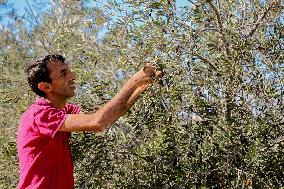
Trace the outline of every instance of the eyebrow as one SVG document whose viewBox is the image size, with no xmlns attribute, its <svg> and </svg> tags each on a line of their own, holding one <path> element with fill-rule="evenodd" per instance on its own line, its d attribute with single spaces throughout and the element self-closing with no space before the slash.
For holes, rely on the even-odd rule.
<svg viewBox="0 0 284 189">
<path fill-rule="evenodd" d="M 70 69 L 69 65 L 68 67 L 61 70 L 59 74 L 60 77 L 62 74 L 65 74 L 63 73 Z"/>
<path fill-rule="evenodd" d="M 60 71 L 60 75 L 61 74 L 69 69 L 67 68 L 63 69 Z"/>
</svg>

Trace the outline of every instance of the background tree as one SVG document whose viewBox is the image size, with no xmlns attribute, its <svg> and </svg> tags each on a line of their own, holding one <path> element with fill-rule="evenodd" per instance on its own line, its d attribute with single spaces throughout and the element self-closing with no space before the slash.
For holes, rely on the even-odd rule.
<svg viewBox="0 0 284 189">
<path fill-rule="evenodd" d="M 14 188 L 17 183 L 17 161 L 15 145 L 15 135 L 18 118 L 33 99 L 24 79 L 23 68 L 32 58 L 48 53 L 61 53 L 67 57 L 78 77 L 77 98 L 73 100 L 81 106 L 84 111 L 94 111 L 116 94 L 125 80 L 148 61 L 165 71 L 166 75 L 161 81 L 157 81 L 133 108 L 104 134 L 82 133 L 73 134 L 71 142 L 75 167 L 76 188 L 251 188 L 280 188 L 284 186 L 283 163 L 283 93 L 283 1 L 210 0 L 190 1 L 183 7 L 179 7 L 179 2 L 173 0 L 147 1 L 143 0 L 105 1 L 97 1 L 90 6 L 86 1 L 55 1 L 40 17 L 36 17 L 30 4 L 27 17 L 15 19 L 14 26 L 18 29 L 4 28 L 1 32 L 1 44 L 5 44 L 1 49 L 2 56 L 1 93 L 1 129 L 4 133 L 0 140 L 4 147 L 1 150 L 1 171 L 1 186 Z M 33 23 L 34 27 L 27 27 L 29 23 Z"/>
</svg>

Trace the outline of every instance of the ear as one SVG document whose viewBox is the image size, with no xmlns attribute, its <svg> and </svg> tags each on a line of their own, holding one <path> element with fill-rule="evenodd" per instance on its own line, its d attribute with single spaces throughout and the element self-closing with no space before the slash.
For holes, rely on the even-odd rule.
<svg viewBox="0 0 284 189">
<path fill-rule="evenodd" d="M 50 88 L 49 84 L 45 82 L 41 82 L 38 84 L 38 88 L 42 91 L 46 93 L 46 91 L 47 93 Z"/>
</svg>

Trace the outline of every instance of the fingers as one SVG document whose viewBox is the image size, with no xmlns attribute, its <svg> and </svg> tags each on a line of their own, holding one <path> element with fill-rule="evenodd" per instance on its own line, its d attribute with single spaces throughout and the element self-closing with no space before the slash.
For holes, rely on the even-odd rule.
<svg viewBox="0 0 284 189">
<path fill-rule="evenodd" d="M 157 78 L 158 79 L 163 77 L 165 75 L 163 71 L 157 70 L 156 71 L 155 75 L 156 73 L 155 78 Z"/>
<path fill-rule="evenodd" d="M 150 77 L 155 76 L 156 68 L 151 64 L 147 63 L 143 68 L 144 73 L 146 73 L 146 75 Z"/>
<path fill-rule="evenodd" d="M 162 78 L 164 76 L 164 72 L 163 72 L 159 70 L 157 70 L 155 66 L 149 63 L 147 63 L 146 66 L 143 67 L 143 70 L 147 75 L 148 76 L 153 79 Z"/>
<path fill-rule="evenodd" d="M 141 80 L 138 86 L 140 87 L 144 85 L 149 85 L 153 83 L 155 81 L 153 79 L 149 77 L 146 77 L 142 80 Z"/>
<path fill-rule="evenodd" d="M 141 93 L 145 92 L 149 85 L 148 83 L 148 85 L 144 85 L 138 88 L 139 92 Z"/>
</svg>

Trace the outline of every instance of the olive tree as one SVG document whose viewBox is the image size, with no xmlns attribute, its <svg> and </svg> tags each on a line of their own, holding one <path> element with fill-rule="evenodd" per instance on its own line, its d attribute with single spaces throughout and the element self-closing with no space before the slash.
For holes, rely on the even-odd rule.
<svg viewBox="0 0 284 189">
<path fill-rule="evenodd" d="M 19 88 L 17 101 L 1 101 L 4 110 L 15 109 L 18 118 L 33 98 L 23 80 L 24 75 L 12 66 L 24 67 L 23 61 L 27 62 L 46 53 L 60 53 L 66 56 L 77 76 L 77 90 L 76 97 L 73 101 L 81 106 L 83 112 L 94 111 L 114 96 L 127 78 L 147 63 L 152 63 L 165 74 L 162 79 L 155 82 L 128 113 L 122 117 L 104 133 L 73 133 L 70 143 L 75 164 L 75 180 L 76 188 L 254 188 L 283 188 L 283 122 L 282 118 L 283 106 L 282 100 L 283 44 L 283 2 L 279 1 L 212 0 L 188 1 L 181 5 L 180 1 L 168 0 L 153 1 L 139 0 L 121 0 L 95 1 L 91 7 L 84 1 L 68 1 L 63 0 L 54 2 L 38 19 L 30 6 L 30 16 L 25 18 L 36 25 L 31 29 L 27 28 L 25 19 L 17 20 L 19 32 L 12 38 L 2 40 L 21 48 L 18 53 L 5 47 L 2 52 L 7 57 L 15 57 L 18 63 L 5 66 L 11 82 L 15 82 L 19 73 L 22 81 L 11 86 L 1 80 L 1 86 L 4 94 L 10 97 L 8 89 L 14 91 Z M 6 149 L 13 149 L 7 156 L 16 159 L 15 142 Z M 16 122 L 12 122 L 10 128 L 16 129 Z M 6 113 L 3 120 L 7 120 L 11 115 Z M 15 140 L 15 136 L 10 133 L 11 141 Z M 5 183 L 12 177 L 4 178 Z M 3 121 L 0 127 L 7 125 Z M 13 178 L 17 174 L 14 169 Z"/>
</svg>

